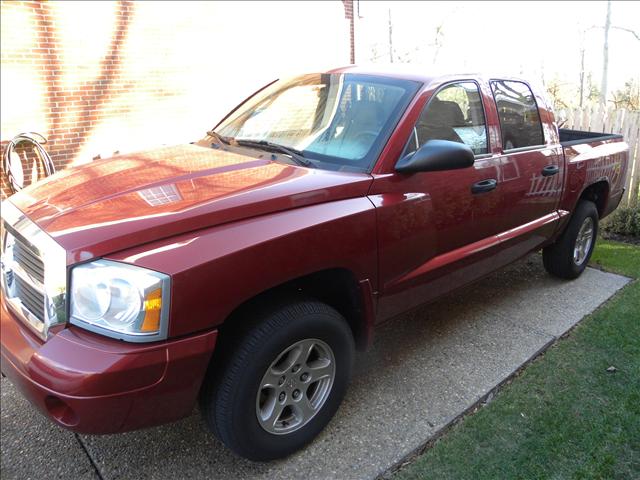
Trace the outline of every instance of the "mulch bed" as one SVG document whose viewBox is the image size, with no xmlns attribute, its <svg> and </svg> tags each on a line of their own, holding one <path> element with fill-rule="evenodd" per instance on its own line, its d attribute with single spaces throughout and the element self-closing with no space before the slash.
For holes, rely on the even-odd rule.
<svg viewBox="0 0 640 480">
<path fill-rule="evenodd" d="M 614 233 L 602 231 L 600 235 L 603 239 L 610 240 L 629 244 L 636 245 L 640 245 L 640 237 L 621 235 Z"/>
</svg>

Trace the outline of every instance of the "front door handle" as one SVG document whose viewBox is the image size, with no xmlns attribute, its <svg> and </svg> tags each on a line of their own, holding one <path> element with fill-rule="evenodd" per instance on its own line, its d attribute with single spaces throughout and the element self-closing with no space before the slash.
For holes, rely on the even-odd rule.
<svg viewBox="0 0 640 480">
<path fill-rule="evenodd" d="M 472 185 L 471 190 L 473 194 L 488 192 L 495 189 L 497 186 L 497 179 L 487 179 L 475 183 Z"/>
<path fill-rule="evenodd" d="M 542 170 L 542 176 L 546 176 L 545 177 L 554 175 L 558 173 L 559 173 L 560 169 L 557 165 L 546 165 Z"/>
</svg>

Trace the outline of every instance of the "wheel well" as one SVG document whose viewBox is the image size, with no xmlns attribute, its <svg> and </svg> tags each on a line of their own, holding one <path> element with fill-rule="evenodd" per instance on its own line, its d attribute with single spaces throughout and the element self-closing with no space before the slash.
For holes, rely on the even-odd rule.
<svg viewBox="0 0 640 480">
<path fill-rule="evenodd" d="M 591 185 L 584 190 L 581 195 L 579 200 L 588 200 L 594 202 L 597 208 L 599 216 L 601 219 L 605 211 L 606 205 L 608 197 L 609 189 L 609 185 L 607 181 L 600 181 Z"/>
<path fill-rule="evenodd" d="M 364 309 L 358 281 L 353 273 L 346 269 L 328 269 L 297 278 L 263 292 L 240 305 L 229 315 L 219 329 L 219 335 L 224 338 L 232 332 L 236 334 L 252 326 L 252 321 L 256 315 L 251 312 L 268 310 L 296 298 L 312 298 L 327 304 L 339 312 L 346 320 L 352 332 L 357 348 L 361 350 L 365 350 L 367 335 L 364 314 Z M 224 340 L 220 345 L 228 343 Z"/>
</svg>

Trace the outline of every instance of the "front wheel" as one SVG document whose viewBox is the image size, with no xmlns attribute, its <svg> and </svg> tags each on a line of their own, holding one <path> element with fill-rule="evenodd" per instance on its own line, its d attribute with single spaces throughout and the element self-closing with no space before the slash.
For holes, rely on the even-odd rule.
<svg viewBox="0 0 640 480">
<path fill-rule="evenodd" d="M 590 201 L 583 200 L 578 205 L 565 230 L 555 243 L 543 249 L 543 262 L 546 270 L 554 276 L 567 279 L 575 279 L 583 272 L 587 265 L 593 251 L 597 237 L 599 216 L 595 204 Z"/>
<path fill-rule="evenodd" d="M 244 334 L 228 357 L 220 374 L 205 381 L 212 382 L 203 389 L 202 407 L 205 419 L 223 443 L 239 455 L 252 460 L 264 461 L 283 457 L 301 448 L 315 437 L 332 418 L 344 396 L 350 377 L 354 353 L 354 342 L 349 326 L 339 313 L 325 304 L 311 300 L 284 304 L 266 314 L 255 313 L 258 317 L 254 327 Z"/>
</svg>

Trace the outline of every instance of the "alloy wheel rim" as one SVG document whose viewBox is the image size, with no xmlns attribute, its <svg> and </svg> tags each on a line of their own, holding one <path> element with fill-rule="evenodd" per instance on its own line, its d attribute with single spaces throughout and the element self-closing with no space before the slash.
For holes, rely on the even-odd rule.
<svg viewBox="0 0 640 480">
<path fill-rule="evenodd" d="M 326 343 L 318 339 L 304 339 L 293 344 L 281 352 L 267 369 L 261 380 L 256 399 L 256 414 L 261 427 L 269 433 L 281 435 L 291 433 L 303 427 L 320 411 L 328 398 L 334 382 L 336 366 L 333 351 Z"/>
<path fill-rule="evenodd" d="M 593 242 L 594 226 L 594 220 L 590 217 L 584 218 L 584 220 L 580 228 L 575 242 L 573 256 L 575 264 L 579 266 L 584 263 L 590 251 Z"/>
</svg>

